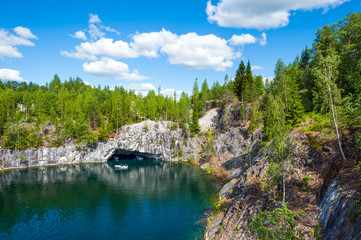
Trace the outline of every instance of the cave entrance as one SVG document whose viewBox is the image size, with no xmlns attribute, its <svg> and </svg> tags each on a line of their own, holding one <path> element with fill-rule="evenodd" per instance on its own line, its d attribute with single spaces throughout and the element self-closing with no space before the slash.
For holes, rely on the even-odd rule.
<svg viewBox="0 0 361 240">
<path fill-rule="evenodd" d="M 118 150 L 115 150 L 108 160 L 109 161 L 124 159 L 135 159 L 136 157 L 140 157 L 144 159 L 159 159 L 160 157 L 160 155 L 148 153 L 139 152 L 137 151 L 133 151 L 121 149 L 116 149 Z"/>
</svg>

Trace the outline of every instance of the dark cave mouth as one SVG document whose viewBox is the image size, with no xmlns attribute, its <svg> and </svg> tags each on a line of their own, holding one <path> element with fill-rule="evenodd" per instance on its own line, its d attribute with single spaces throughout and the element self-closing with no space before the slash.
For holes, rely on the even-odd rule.
<svg viewBox="0 0 361 240">
<path fill-rule="evenodd" d="M 122 149 L 118 149 L 116 150 L 115 150 L 108 160 L 108 161 L 112 161 L 120 159 L 134 159 L 137 157 L 141 157 L 144 159 L 160 159 L 161 156 L 156 154 L 147 153 L 135 151 L 131 151 Z"/>
</svg>

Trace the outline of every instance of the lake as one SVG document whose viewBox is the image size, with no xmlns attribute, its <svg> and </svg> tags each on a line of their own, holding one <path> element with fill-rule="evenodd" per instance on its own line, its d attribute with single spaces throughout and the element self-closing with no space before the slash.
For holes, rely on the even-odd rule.
<svg viewBox="0 0 361 240">
<path fill-rule="evenodd" d="M 146 159 L 142 161 L 127 160 L 112 161 L 102 164 L 91 164 L 69 165 L 4 171 L 0 172 L 0 239 L 129 239 L 202 239 L 205 227 L 206 212 L 212 208 L 221 186 L 215 178 L 205 173 L 197 167 L 187 164 Z M 114 164 L 125 164 L 129 166 L 129 170 L 114 170 Z"/>
</svg>

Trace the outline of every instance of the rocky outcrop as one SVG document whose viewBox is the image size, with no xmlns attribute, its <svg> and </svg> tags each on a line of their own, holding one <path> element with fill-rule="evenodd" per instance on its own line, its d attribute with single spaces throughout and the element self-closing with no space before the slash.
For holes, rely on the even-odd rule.
<svg viewBox="0 0 361 240">
<path fill-rule="evenodd" d="M 267 179 L 272 151 L 266 146 L 261 146 L 262 134 L 259 129 L 250 135 L 246 133 L 246 126 L 239 125 L 239 116 L 237 106 L 230 106 L 218 115 L 217 123 L 218 129 L 214 135 L 214 145 L 216 150 L 217 164 L 226 168 L 231 177 L 231 181 L 224 185 L 220 192 L 216 211 L 209 219 L 204 239 L 256 239 L 256 237 L 250 230 L 251 219 L 261 211 L 270 210 L 280 205 L 279 201 L 275 201 L 275 189 L 267 189 Z M 300 227 L 306 235 L 306 239 L 316 239 L 317 234 L 328 240 L 345 239 L 349 240 L 361 239 L 361 215 L 355 204 L 355 192 L 340 185 L 336 168 L 332 159 L 337 151 L 331 151 L 321 150 L 326 154 L 321 158 L 320 154 L 309 146 L 308 136 L 299 131 L 293 131 L 289 133 L 292 150 L 289 157 L 290 161 L 286 169 L 286 200 L 290 209 L 297 211 L 302 210 L 306 212 L 300 219 Z M 305 187 L 305 177 L 309 177 L 311 184 Z M 223 131 L 225 124 L 228 131 Z M 328 171 L 333 174 L 324 174 Z M 325 175 L 331 176 L 326 179 Z"/>
<path fill-rule="evenodd" d="M 105 162 L 115 154 L 129 154 L 140 155 L 149 158 L 157 158 L 165 160 L 176 160 L 172 155 L 171 145 L 182 139 L 181 131 L 168 129 L 170 122 L 161 121 L 157 122 L 151 121 L 145 121 L 143 122 L 123 127 L 118 135 L 114 138 L 104 142 L 99 142 L 91 146 L 78 146 L 74 144 L 56 148 L 39 148 L 20 150 L 0 149 L 0 168 L 6 169 L 39 166 L 95 162 Z"/>
<path fill-rule="evenodd" d="M 328 187 L 319 205 L 320 212 L 317 216 L 320 222 L 323 226 L 324 231 L 324 235 L 323 239 L 328 240 L 333 240 L 342 239 L 346 240 L 361 239 L 361 214 L 357 213 L 360 210 L 354 209 L 356 208 L 354 198 L 355 200 L 355 194 L 346 191 L 337 183 L 337 179 L 334 179 Z"/>
</svg>

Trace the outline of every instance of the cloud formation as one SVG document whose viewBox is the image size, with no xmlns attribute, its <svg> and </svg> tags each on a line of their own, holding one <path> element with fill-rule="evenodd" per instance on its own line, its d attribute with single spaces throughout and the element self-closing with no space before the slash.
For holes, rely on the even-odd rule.
<svg viewBox="0 0 361 240">
<path fill-rule="evenodd" d="M 80 31 L 75 32 L 73 35 L 69 35 L 72 37 L 82 40 L 86 41 L 87 39 L 87 38 L 84 32 L 80 30 Z"/>
<path fill-rule="evenodd" d="M 9 69 L 3 68 L 5 69 L 0 69 L 0 80 L 5 81 L 24 81 L 22 77 L 20 77 L 20 72 L 17 70 Z"/>
<path fill-rule="evenodd" d="M 260 0 L 219 0 L 218 5 L 212 5 L 210 0 L 207 2 L 206 12 L 208 16 L 208 21 L 212 23 L 217 23 L 219 26 L 226 27 L 256 29 L 262 30 L 263 29 L 277 28 L 286 26 L 289 22 L 289 17 L 292 11 L 302 10 L 309 11 L 316 9 L 323 9 L 326 11 L 330 8 L 334 8 L 350 0 L 347 0 L 283 0 L 268 1 Z"/>
<path fill-rule="evenodd" d="M 83 66 L 83 70 L 89 74 L 100 78 L 108 79 L 129 80 L 138 81 L 147 79 L 147 77 L 139 75 L 137 70 L 134 70 L 131 74 L 128 65 L 122 62 L 116 61 L 112 59 L 104 57 L 102 59 L 98 61 L 88 62 L 84 63 Z"/>
<path fill-rule="evenodd" d="M 15 33 L 21 37 L 28 39 L 38 39 L 31 31 L 30 29 L 23 27 L 19 26 L 15 28 L 14 29 Z"/>
<path fill-rule="evenodd" d="M 257 65 L 253 65 L 255 66 L 251 66 L 251 69 L 252 71 L 257 70 L 262 70 L 263 68 L 264 67 Z"/>
<path fill-rule="evenodd" d="M 153 84 L 149 83 L 131 83 L 133 84 L 124 85 L 124 88 L 127 89 L 139 91 L 147 91 L 156 90 L 156 88 Z"/>
<path fill-rule="evenodd" d="M 0 29 L 0 59 L 7 58 L 20 58 L 23 56 L 22 55 L 19 51 L 16 46 L 35 46 L 35 44 L 31 41 L 28 39 L 37 39 L 37 37 L 33 34 L 32 33 L 30 29 L 23 27 L 17 27 L 13 29 L 15 33 L 16 34 L 14 34 L 9 31 L 4 29 Z"/>
<path fill-rule="evenodd" d="M 261 46 L 265 46 L 267 43 L 267 37 L 266 33 L 262 33 L 261 35 L 262 37 L 263 38 L 259 39 L 259 43 Z"/>
<path fill-rule="evenodd" d="M 233 64 L 232 60 L 236 58 L 240 57 L 241 53 L 237 50 L 230 47 L 225 39 L 216 36 L 212 34 L 206 35 L 199 35 L 196 33 L 190 33 L 178 35 L 164 29 L 162 31 L 146 33 L 137 33 L 131 36 L 132 42 L 126 42 L 121 40 L 115 41 L 111 38 L 101 38 L 96 41 L 85 42 L 75 47 L 75 51 L 62 51 L 61 55 L 84 60 L 96 60 L 100 57 L 105 57 L 117 59 L 146 57 L 151 58 L 156 58 L 163 54 L 168 55 L 168 61 L 172 64 L 184 66 L 190 69 L 214 69 L 218 71 L 224 71 L 227 67 L 231 67 Z"/>
<path fill-rule="evenodd" d="M 117 32 L 109 27 L 104 26 L 98 15 L 89 14 L 89 29 L 78 31 L 71 36 L 85 41 L 76 46 L 74 50 L 66 51 L 61 51 L 61 55 L 87 61 L 83 65 L 83 69 L 90 74 L 103 78 L 112 78 L 124 80 L 142 80 L 148 78 L 144 76 L 139 75 L 137 71 L 130 72 L 127 64 L 118 61 L 124 59 L 131 59 L 143 57 L 150 58 L 156 58 L 165 56 L 170 64 L 177 65 L 196 70 L 211 69 L 218 71 L 224 71 L 228 68 L 233 66 L 233 60 L 239 58 L 244 45 L 247 44 L 258 43 L 262 46 L 266 44 L 266 34 L 262 33 L 261 37 L 257 38 L 249 34 L 233 35 L 231 39 L 227 40 L 212 34 L 202 35 L 192 32 L 180 35 L 164 29 L 157 32 L 136 33 L 130 36 L 128 41 L 106 37 L 106 32 Z"/>
</svg>

